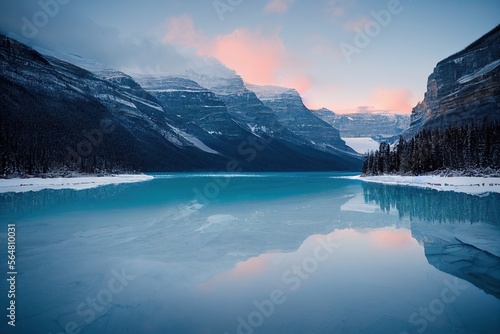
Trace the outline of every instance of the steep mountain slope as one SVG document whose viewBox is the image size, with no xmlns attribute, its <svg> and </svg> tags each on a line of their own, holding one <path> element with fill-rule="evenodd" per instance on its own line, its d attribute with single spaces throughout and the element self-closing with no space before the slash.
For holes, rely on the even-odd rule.
<svg viewBox="0 0 500 334">
<path fill-rule="evenodd" d="M 304 105 L 301 97 L 295 89 L 271 86 L 261 86 L 246 84 L 249 89 L 254 92 L 257 96 L 265 105 L 273 110 L 277 117 L 279 122 L 296 135 L 306 140 L 311 147 L 323 151 L 337 154 L 341 151 L 352 154 L 354 151 L 346 145 L 344 141 L 340 138 L 339 131 L 320 119 L 313 115 L 311 111 Z"/>
<path fill-rule="evenodd" d="M 224 139 L 242 139 L 249 134 L 236 123 L 228 112 L 226 106 L 223 101 L 212 92 L 191 80 L 182 78 L 166 76 L 161 77 L 149 76 L 144 76 L 136 78 L 144 89 L 145 89 L 163 105 L 167 117 L 173 122 L 181 128 L 187 130 L 196 126 L 205 132 L 218 138 Z"/>
<path fill-rule="evenodd" d="M 263 168 L 267 170 L 356 170 L 360 165 L 360 159 L 358 155 L 351 151 L 343 145 L 344 151 L 327 152 L 311 145 L 309 140 L 291 131 L 281 123 L 274 110 L 264 105 L 258 98 L 255 93 L 248 90 L 239 76 L 226 68 L 222 69 L 208 67 L 200 69 L 185 71 L 174 76 L 170 75 L 145 76 L 141 75 L 134 76 L 149 92 L 160 100 L 167 114 L 174 113 L 184 118 L 192 125 L 190 129 L 185 128 L 189 133 L 198 136 L 202 135 L 196 132 L 195 127 L 203 129 L 219 140 L 228 143 L 228 139 L 236 139 L 242 132 L 246 136 L 243 140 L 249 143 L 265 143 L 253 159 L 251 168 Z M 236 154 L 241 157 L 242 149 L 241 143 L 232 142 L 233 151 L 225 149 L 211 145 L 219 151 L 232 155 Z M 208 122 L 205 116 L 211 114 L 216 122 Z M 217 108 L 206 108 L 212 105 Z M 187 115 L 185 110 L 190 110 Z M 309 120 L 315 121 L 313 117 Z"/>
<path fill-rule="evenodd" d="M 188 134 L 200 140 L 213 149 L 238 161 L 240 167 L 244 170 L 306 170 L 318 168 L 323 169 L 327 167 L 314 167 L 315 162 L 311 160 L 311 166 L 305 166 L 303 161 L 289 161 L 285 155 L 290 149 L 284 150 L 278 147 L 273 138 L 264 138 L 253 132 L 241 121 L 229 112 L 224 101 L 211 91 L 188 79 L 171 76 L 136 76 L 138 80 L 144 88 L 160 102 L 170 123 L 181 129 Z M 252 154 L 254 149 L 259 154 Z"/>
<path fill-rule="evenodd" d="M 273 110 L 265 106 L 258 98 L 254 92 L 248 90 L 244 84 L 242 78 L 234 72 L 224 72 L 220 74 L 219 65 L 214 69 L 198 69 L 186 71 L 180 75 L 194 81 L 213 92 L 226 104 L 228 111 L 239 124 L 253 133 L 257 135 L 270 136 L 274 138 L 285 138 L 288 140 L 293 140 L 297 143 L 302 141 L 291 133 L 281 125 Z"/>
<path fill-rule="evenodd" d="M 150 75 L 134 75 L 134 79 L 154 97 L 162 107 L 169 124 L 182 131 L 183 135 L 203 150 L 207 152 L 215 151 L 225 158 L 237 163 L 238 168 L 245 170 L 357 170 L 360 166 L 359 157 L 334 156 L 306 148 L 307 141 L 295 136 L 281 125 L 271 110 L 263 105 L 252 92 L 246 99 L 244 94 L 249 93 L 239 76 L 234 71 L 229 69 L 215 59 L 203 58 L 189 70 L 178 71 L 173 68 L 170 74 Z M 99 63 L 75 55 L 61 54 L 53 51 L 40 49 L 45 53 L 69 61 L 85 68 L 103 78 L 108 78 L 110 72 L 116 72 Z M 232 109 L 225 98 L 235 94 L 234 99 L 243 99 L 244 105 Z M 267 132 L 261 130 L 270 130 L 272 134 Z"/>
<path fill-rule="evenodd" d="M 224 67 L 215 74 L 202 69 L 201 74 L 190 71 L 187 76 L 195 77 L 215 89 L 217 93 L 189 79 L 169 76 L 139 77 L 147 91 L 130 75 L 73 55 L 61 57 L 55 52 L 48 51 L 45 55 L 2 35 L 0 47 L 0 85 L 2 89 L 0 137 L 0 172 L 3 177 L 19 175 L 65 174 L 74 172 L 99 173 L 134 171 L 226 171 L 231 170 L 270 171 L 359 170 L 361 162 L 357 155 L 327 153 L 307 146 L 305 139 L 296 135 L 280 124 L 273 110 L 265 106 L 254 93 L 247 90 L 242 81 L 234 72 Z"/>
<path fill-rule="evenodd" d="M 481 124 L 495 120 L 500 120 L 500 25 L 463 50 L 439 62 L 428 79 L 424 100 L 413 109 L 411 117 L 411 128 L 405 132 L 405 137 L 410 138 L 422 129 L 445 128 L 453 126 L 462 126 L 473 123 Z"/>
<path fill-rule="evenodd" d="M 380 151 L 369 155 L 363 166 L 363 173 L 373 175 L 392 173 L 419 175 L 429 173 L 437 173 L 459 175 L 495 175 L 500 171 L 500 25 L 463 50 L 438 63 L 428 80 L 427 90 L 424 100 L 413 109 L 411 127 L 403 133 L 403 137 L 392 149 L 386 144 L 380 146 Z"/>
<path fill-rule="evenodd" d="M 326 108 L 320 108 L 322 109 L 315 110 L 311 110 L 315 116 L 319 118 L 332 126 L 333 126 L 335 119 L 336 114 L 331 110 Z"/>
<path fill-rule="evenodd" d="M 108 81 L 76 66 L 50 57 L 44 57 L 36 51 L 2 35 L 0 41 L 0 85 L 2 89 L 0 134 L 1 138 L 0 166 L 2 175 L 24 175 L 54 172 L 74 171 L 91 173 L 104 172 L 170 170 L 189 170 L 210 167 L 222 167 L 223 163 L 216 155 L 205 153 L 164 122 L 162 109 L 156 100 L 137 85 L 132 78 L 122 74 L 109 73 Z"/>
</svg>

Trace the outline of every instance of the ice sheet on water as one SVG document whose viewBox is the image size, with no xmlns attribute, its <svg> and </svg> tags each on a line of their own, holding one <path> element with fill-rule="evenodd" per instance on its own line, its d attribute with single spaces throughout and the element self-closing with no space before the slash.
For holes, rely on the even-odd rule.
<svg viewBox="0 0 500 334">
<path fill-rule="evenodd" d="M 268 298 L 273 289 L 279 288 L 287 292 L 287 300 L 272 317 L 266 318 L 259 331 L 266 333 L 289 332 L 332 332 L 354 328 L 366 333 L 415 329 L 407 321 L 409 315 L 439 296 L 444 280 L 452 278 L 428 264 L 421 247 L 412 237 L 413 222 L 382 212 L 364 199 L 362 183 L 321 174 L 263 174 L 258 177 L 231 177 L 227 187 L 221 188 L 218 197 L 194 200 L 193 188 L 202 189 L 218 173 L 203 173 L 192 177 L 156 178 L 150 182 L 119 186 L 124 190 L 94 199 L 100 189 L 91 190 L 78 200 L 80 207 L 56 208 L 55 213 L 16 220 L 23 237 L 18 253 L 24 267 L 23 281 L 33 283 L 20 289 L 20 300 L 29 300 L 30 308 L 19 311 L 24 323 L 31 323 L 47 332 L 58 332 L 70 321 L 76 321 L 83 333 L 163 333 L 168 332 L 199 333 L 206 329 L 216 332 L 237 332 L 237 316 L 245 318 L 255 309 L 254 302 Z M 466 330 L 474 327 L 477 319 L 485 320 L 486 326 L 494 322 L 493 311 L 498 309 L 498 301 L 470 285 L 453 308 L 430 325 L 434 330 L 448 326 L 450 317 L 457 317 Z M 109 289 L 109 282 L 123 270 L 133 278 L 121 292 L 116 294 L 89 322 L 76 310 L 89 298 L 96 298 L 100 291 Z M 282 281 L 283 274 L 295 266 L 310 266 L 315 257 L 317 247 L 330 233 L 340 245 L 329 259 L 318 263 L 318 270 L 310 270 L 295 291 L 290 290 L 298 276 Z M 482 305 L 482 314 L 466 317 L 478 303 Z M 56 196 L 66 191 L 46 191 L 38 195 Z M 369 214 L 351 210 L 368 204 Z M 403 187 L 396 200 L 405 196 Z M 449 239 L 448 231 L 442 231 L 443 237 Z"/>
<path fill-rule="evenodd" d="M 212 230 L 215 226 L 218 229 L 224 228 L 238 219 L 232 215 L 228 214 L 220 214 L 216 215 L 212 215 L 207 218 L 207 223 L 203 225 L 195 230 L 197 232 L 204 232 L 208 230 Z"/>
<path fill-rule="evenodd" d="M 452 191 L 478 195 L 483 195 L 489 193 L 489 192 L 500 193 L 500 178 L 496 177 L 448 177 L 433 175 L 412 176 L 390 175 L 382 175 L 378 176 L 350 176 L 345 178 L 356 179 L 367 182 L 371 182 L 394 185 L 405 185 L 433 189 L 441 191 Z"/>
</svg>

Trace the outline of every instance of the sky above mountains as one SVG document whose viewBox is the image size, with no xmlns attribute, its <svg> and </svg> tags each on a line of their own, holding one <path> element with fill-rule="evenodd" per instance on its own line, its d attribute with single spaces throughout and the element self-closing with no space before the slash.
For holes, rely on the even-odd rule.
<svg viewBox="0 0 500 334">
<path fill-rule="evenodd" d="M 500 2 L 496 0 L 475 1 L 471 0 L 372 0 L 201 0 L 197 1 L 155 0 L 140 1 L 132 0 L 85 1 L 67 0 L 21 0 L 0 2 L 0 32 L 27 44 L 80 55 L 128 72 L 151 73 L 171 72 L 205 64 L 204 57 L 214 57 L 243 77 L 246 82 L 262 85 L 276 85 L 296 88 L 303 96 L 305 104 L 311 108 L 327 107 L 337 112 L 361 110 L 388 110 L 408 113 L 417 102 L 423 99 L 427 78 L 438 61 L 462 49 L 500 23 Z"/>
</svg>

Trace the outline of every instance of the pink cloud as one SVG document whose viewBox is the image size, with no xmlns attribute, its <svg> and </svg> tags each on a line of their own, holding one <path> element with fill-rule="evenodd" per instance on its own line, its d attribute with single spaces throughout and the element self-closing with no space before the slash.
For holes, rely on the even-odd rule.
<svg viewBox="0 0 500 334">
<path fill-rule="evenodd" d="M 243 28 L 237 29 L 228 34 L 211 37 L 205 37 L 201 31 L 197 31 L 192 19 L 188 16 L 170 18 L 167 23 L 167 31 L 164 38 L 164 42 L 175 45 L 186 46 L 195 49 L 198 55 L 217 58 L 228 67 L 236 71 L 247 82 L 260 85 L 276 85 L 295 88 L 301 93 L 311 87 L 311 80 L 305 73 L 306 64 L 295 57 L 293 53 L 287 49 L 279 34 L 279 29 L 265 33 L 260 30 L 255 31 Z"/>
<path fill-rule="evenodd" d="M 245 261 L 239 262 L 236 265 L 233 269 L 220 273 L 214 277 L 209 281 L 198 286 L 203 291 L 215 290 L 215 289 L 246 280 L 252 279 L 258 276 L 263 272 L 268 270 L 271 267 L 270 262 L 275 255 L 273 254 L 264 254 L 251 258 Z"/>
<path fill-rule="evenodd" d="M 286 86 L 295 88 L 298 92 L 303 93 L 311 89 L 313 86 L 311 78 L 307 75 L 299 75 L 295 76 L 292 76 L 288 78 L 285 78 Z"/>
<path fill-rule="evenodd" d="M 276 77 L 278 76 L 284 60 L 286 56 L 286 47 L 277 35 L 271 36 L 264 36 L 259 32 L 255 32 L 245 29 L 238 29 L 229 34 L 217 37 L 205 51 L 205 55 L 213 56 L 221 61 L 227 66 L 233 69 L 247 81 L 256 84 L 271 84 L 276 82 Z"/>
<path fill-rule="evenodd" d="M 384 109 L 398 112 L 402 112 L 409 113 L 415 105 L 414 96 L 411 91 L 405 88 L 377 88 L 369 98 L 369 103 L 365 105 L 372 105 L 379 109 Z"/>
<path fill-rule="evenodd" d="M 268 3 L 264 9 L 265 12 L 273 12 L 281 14 L 286 12 L 287 11 L 294 0 L 272 0 L 272 1 Z"/>
<path fill-rule="evenodd" d="M 324 107 L 335 111 L 336 106 L 338 106 L 339 99 L 338 97 L 341 90 L 339 87 L 330 83 L 320 83 L 316 82 L 313 86 L 302 95 L 304 103 L 308 108 L 313 109 L 319 109 Z"/>
<path fill-rule="evenodd" d="M 374 112 L 387 111 L 397 113 L 410 113 L 412 109 L 417 103 L 412 92 L 405 88 L 378 88 L 371 92 L 363 96 L 363 92 L 354 93 L 346 91 L 344 87 L 334 85 L 326 83 L 316 84 L 310 89 L 305 92 L 303 96 L 305 105 L 309 108 L 314 109 L 325 107 L 339 114 L 363 112 Z"/>
<path fill-rule="evenodd" d="M 279 31 L 272 34 L 264 34 L 260 31 L 253 31 L 246 29 L 238 29 L 229 34 L 216 37 L 204 51 L 206 55 L 217 58 L 227 66 L 233 69 L 248 82 L 259 85 L 277 85 L 296 88 L 299 92 L 303 92 L 311 87 L 311 81 L 309 77 L 301 71 L 304 69 L 305 64 L 294 57 L 293 53 L 287 49 L 285 45 L 279 36 Z"/>
</svg>

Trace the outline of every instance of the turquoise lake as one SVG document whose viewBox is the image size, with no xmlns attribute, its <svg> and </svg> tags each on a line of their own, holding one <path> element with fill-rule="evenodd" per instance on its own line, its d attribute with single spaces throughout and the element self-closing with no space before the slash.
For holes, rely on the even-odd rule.
<svg viewBox="0 0 500 334">
<path fill-rule="evenodd" d="M 7 260 L 7 223 L 16 225 L 16 327 L 7 326 L 8 284 L 4 278 L 1 285 L 2 332 L 13 333 L 222 333 L 396 333 L 500 333 L 500 194 L 471 195 L 415 188 L 367 183 L 343 177 L 353 174 L 319 173 L 168 174 L 164 173 L 147 182 L 106 186 L 85 190 L 46 190 L 35 192 L 0 194 L 0 246 L 4 264 Z M 5 278 L 7 271 L 6 264 L 1 267 Z"/>
</svg>

